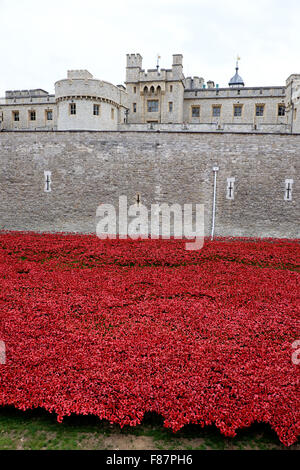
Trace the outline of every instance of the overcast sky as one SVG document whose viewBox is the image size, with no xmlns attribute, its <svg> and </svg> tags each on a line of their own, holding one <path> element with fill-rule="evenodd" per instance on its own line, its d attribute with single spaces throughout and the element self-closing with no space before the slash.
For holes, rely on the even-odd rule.
<svg viewBox="0 0 300 470">
<path fill-rule="evenodd" d="M 171 68 L 173 53 L 183 53 L 184 76 L 200 76 L 206 80 L 213 80 L 221 86 L 226 86 L 234 73 L 235 62 L 237 54 L 241 56 L 240 73 L 247 86 L 272 85 L 283 85 L 290 74 L 300 72 L 300 0 L 147 0 L 0 0 L 0 37 L 1 43 L 0 96 L 4 96 L 5 90 L 16 89 L 41 88 L 53 93 L 55 81 L 65 77 L 67 69 L 88 69 L 95 77 L 117 84 L 123 83 L 125 79 L 126 53 L 139 52 L 143 57 L 143 68 L 155 68 L 157 53 L 161 56 L 161 68 Z"/>
</svg>

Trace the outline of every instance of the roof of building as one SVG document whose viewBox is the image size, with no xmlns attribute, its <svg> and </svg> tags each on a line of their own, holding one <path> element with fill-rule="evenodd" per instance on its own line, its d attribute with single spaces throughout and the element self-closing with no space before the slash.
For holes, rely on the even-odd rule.
<svg viewBox="0 0 300 470">
<path fill-rule="evenodd" d="M 242 78 L 238 73 L 239 70 L 238 63 L 237 61 L 236 68 L 236 72 L 234 76 L 231 79 L 229 83 L 229 86 L 238 86 L 236 85 L 244 86 L 244 82 Z"/>
</svg>

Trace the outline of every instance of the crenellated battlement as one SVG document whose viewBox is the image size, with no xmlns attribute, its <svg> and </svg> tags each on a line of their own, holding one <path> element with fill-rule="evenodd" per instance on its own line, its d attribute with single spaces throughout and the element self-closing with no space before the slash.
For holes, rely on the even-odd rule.
<svg viewBox="0 0 300 470">
<path fill-rule="evenodd" d="M 7 91 L 4 98 L 0 98 L 0 129 L 5 130 L 18 129 L 99 130 L 103 129 L 115 130 L 121 125 L 151 125 L 151 129 L 157 124 L 167 125 L 168 129 L 180 127 L 183 131 L 190 126 L 197 131 L 210 130 L 240 132 L 258 131 L 300 133 L 300 74 L 291 74 L 282 86 L 248 87 L 240 75 L 239 68 L 239 60 L 235 65 L 235 73 L 226 87 L 220 86 L 218 80 L 205 80 L 200 74 L 186 77 L 183 72 L 183 54 L 173 54 L 170 60 L 172 66 L 162 68 L 159 55 L 155 60 L 152 67 L 146 70 L 142 68 L 143 60 L 141 53 L 131 53 L 126 55 L 126 88 L 122 84 L 117 86 L 105 81 L 96 79 L 87 69 L 76 69 L 68 70 L 67 77 L 55 83 L 55 94 L 50 94 L 43 89 L 17 90 Z"/>
<path fill-rule="evenodd" d="M 67 78 L 70 79 L 93 79 L 93 76 L 89 71 L 85 70 L 68 70 L 67 73 Z"/>
<path fill-rule="evenodd" d="M 142 68 L 142 57 L 139 53 L 135 53 L 133 54 L 127 54 L 127 67 L 133 67 Z"/>
</svg>

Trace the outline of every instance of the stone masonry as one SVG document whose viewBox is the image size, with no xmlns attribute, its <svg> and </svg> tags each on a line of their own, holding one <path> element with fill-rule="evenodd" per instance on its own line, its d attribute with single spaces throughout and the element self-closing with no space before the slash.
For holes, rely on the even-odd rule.
<svg viewBox="0 0 300 470">
<path fill-rule="evenodd" d="M 128 131 L 84 132 L 73 131 L 15 132 L 0 132 L 0 156 L 1 162 L 0 185 L 1 202 L 0 207 L 0 230 L 13 230 L 95 232 L 96 224 L 96 209 L 100 203 L 111 203 L 117 207 L 119 195 L 127 195 L 129 204 L 134 204 L 138 193 L 142 203 L 149 207 L 153 203 L 196 203 L 205 205 L 205 221 L 206 235 L 210 233 L 211 223 L 213 188 L 213 167 L 218 165 L 215 236 L 233 236 L 299 238 L 299 185 L 297 179 L 299 172 L 300 135 L 176 132 L 132 132 Z M 45 172 L 51 172 L 51 192 L 45 192 Z M 228 199 L 227 186 L 234 177 L 234 199 Z M 291 199 L 286 200 L 286 180 L 293 181 Z"/>
</svg>

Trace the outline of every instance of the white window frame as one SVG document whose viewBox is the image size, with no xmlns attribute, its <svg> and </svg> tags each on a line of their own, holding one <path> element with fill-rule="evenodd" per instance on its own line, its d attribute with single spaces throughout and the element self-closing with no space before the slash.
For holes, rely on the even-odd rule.
<svg viewBox="0 0 300 470">
<path fill-rule="evenodd" d="M 292 196 L 293 188 L 293 179 L 285 179 L 285 187 L 284 200 L 287 201 L 291 201 L 293 200 Z"/>
<path fill-rule="evenodd" d="M 44 171 L 44 192 L 51 192 L 51 182 L 52 184 L 51 177 L 51 171 Z M 49 180 L 47 182 L 47 180 L 49 176 Z"/>
<path fill-rule="evenodd" d="M 226 199 L 230 200 L 234 200 L 235 194 L 235 177 L 230 177 L 228 178 L 227 179 L 227 184 L 226 195 Z"/>
</svg>

